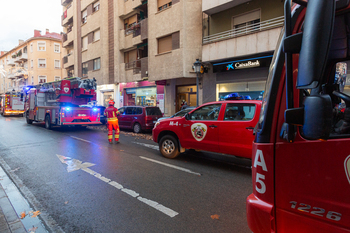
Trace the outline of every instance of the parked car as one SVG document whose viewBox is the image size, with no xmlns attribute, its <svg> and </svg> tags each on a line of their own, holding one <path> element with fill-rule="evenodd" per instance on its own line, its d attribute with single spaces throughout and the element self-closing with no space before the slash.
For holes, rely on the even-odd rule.
<svg viewBox="0 0 350 233">
<path fill-rule="evenodd" d="M 257 123 L 259 118 L 261 106 L 261 101 L 255 100 L 229 100 L 225 101 L 212 102 L 204 104 L 182 117 L 177 117 L 164 119 L 156 123 L 152 131 L 153 137 L 153 141 L 159 144 L 159 149 L 162 155 L 167 158 L 174 158 L 187 149 L 193 149 L 232 155 L 248 158 L 251 158 L 252 148 L 252 143 L 254 139 L 253 130 Z"/>
<path fill-rule="evenodd" d="M 171 118 L 177 117 L 181 117 L 185 115 L 187 113 L 193 110 L 194 109 L 196 108 L 194 107 L 186 107 L 188 108 L 179 111 L 173 115 L 169 117 L 162 117 L 157 120 L 158 123 L 161 120 Z"/>
<path fill-rule="evenodd" d="M 163 115 L 159 107 L 137 106 L 126 106 L 118 109 L 120 113 L 118 117 L 119 125 L 120 128 L 127 129 L 131 129 L 136 133 L 140 133 L 141 131 L 152 130 L 152 129 L 159 118 L 163 117 Z"/>
<path fill-rule="evenodd" d="M 80 107 L 87 107 L 94 108 L 98 109 L 98 110 L 100 113 L 100 121 L 102 124 L 106 124 L 107 122 L 107 120 L 104 114 L 104 112 L 106 108 L 107 107 L 105 107 L 101 105 L 98 105 L 89 104 L 85 105 L 80 105 Z"/>
</svg>

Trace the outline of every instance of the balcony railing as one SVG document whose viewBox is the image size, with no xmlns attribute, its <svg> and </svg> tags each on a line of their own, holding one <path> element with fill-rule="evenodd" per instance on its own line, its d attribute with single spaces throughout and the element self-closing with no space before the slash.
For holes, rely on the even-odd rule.
<svg viewBox="0 0 350 233">
<path fill-rule="evenodd" d="M 237 28 L 227 31 L 218 33 L 208 36 L 203 37 L 203 44 L 211 43 L 216 41 L 225 40 L 250 34 L 255 33 L 262 31 L 267 30 L 278 27 L 282 27 L 284 22 L 284 16 L 280 16 L 280 17 L 275 18 L 264 21 L 258 23 L 252 24 L 242 27 Z"/>
<path fill-rule="evenodd" d="M 141 60 L 137 60 L 127 63 L 125 63 L 125 70 L 128 70 L 133 69 L 133 74 L 139 74 L 141 71 Z"/>
<path fill-rule="evenodd" d="M 125 36 L 132 34 L 133 34 L 133 38 L 134 37 L 141 35 L 141 26 L 140 22 L 138 23 L 136 23 L 129 28 L 125 30 Z"/>
</svg>

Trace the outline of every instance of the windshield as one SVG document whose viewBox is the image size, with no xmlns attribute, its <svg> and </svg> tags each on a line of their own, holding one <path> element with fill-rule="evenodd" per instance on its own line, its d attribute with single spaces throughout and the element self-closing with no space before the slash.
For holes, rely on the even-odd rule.
<svg viewBox="0 0 350 233">
<path fill-rule="evenodd" d="M 269 100 L 271 88 L 271 86 L 273 79 L 275 70 L 276 60 L 278 59 L 276 59 L 279 54 L 279 48 L 281 45 L 282 40 L 284 36 L 284 27 L 283 27 L 280 34 L 279 39 L 278 39 L 276 48 L 274 52 L 273 58 L 270 65 L 269 70 L 268 78 L 266 83 L 265 90 L 263 96 L 259 121 L 259 128 L 263 125 L 265 114 L 267 104 Z"/>
</svg>

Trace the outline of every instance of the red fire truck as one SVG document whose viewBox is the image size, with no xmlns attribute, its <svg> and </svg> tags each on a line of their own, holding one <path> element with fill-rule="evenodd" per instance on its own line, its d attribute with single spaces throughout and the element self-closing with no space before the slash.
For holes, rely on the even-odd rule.
<svg viewBox="0 0 350 233">
<path fill-rule="evenodd" d="M 264 94 L 262 108 L 253 145 L 252 160 L 253 193 L 247 198 L 247 218 L 250 229 L 256 233 L 268 232 L 331 233 L 350 232 L 350 92 L 346 75 L 338 75 L 347 70 L 347 66 L 350 62 L 350 0 L 294 0 L 293 6 L 291 0 L 285 0 L 285 26 L 281 34 L 271 65 Z"/>
<path fill-rule="evenodd" d="M 96 125 L 101 124 L 100 119 L 100 113 L 98 108 L 79 107 L 79 105 L 85 105 L 88 103 L 96 100 L 96 79 L 91 79 L 71 78 L 58 81 L 31 86 L 26 95 L 25 112 L 27 124 L 32 124 L 32 122 L 45 122 L 45 126 L 48 130 L 53 126 L 66 126 L 73 125 L 77 126 Z"/>
<path fill-rule="evenodd" d="M 1 105 L 0 111 L 1 115 L 6 116 L 23 116 L 24 112 L 24 97 L 23 92 L 19 92 L 13 91 L 12 92 L 8 92 L 0 96 L 0 107 Z"/>
</svg>

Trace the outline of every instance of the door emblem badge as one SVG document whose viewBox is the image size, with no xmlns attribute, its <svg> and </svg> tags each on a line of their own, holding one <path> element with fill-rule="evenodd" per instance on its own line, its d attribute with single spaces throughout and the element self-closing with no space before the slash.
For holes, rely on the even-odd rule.
<svg viewBox="0 0 350 233">
<path fill-rule="evenodd" d="M 67 93 L 69 92 L 69 87 L 64 87 L 64 92 Z"/>
<path fill-rule="evenodd" d="M 346 175 L 349 182 L 350 184 L 350 155 L 345 159 L 344 166 Z"/>
<path fill-rule="evenodd" d="M 200 123 L 196 123 L 191 125 L 191 132 L 193 136 L 197 141 L 201 141 L 205 138 L 207 131 L 207 126 L 204 124 Z"/>
</svg>

